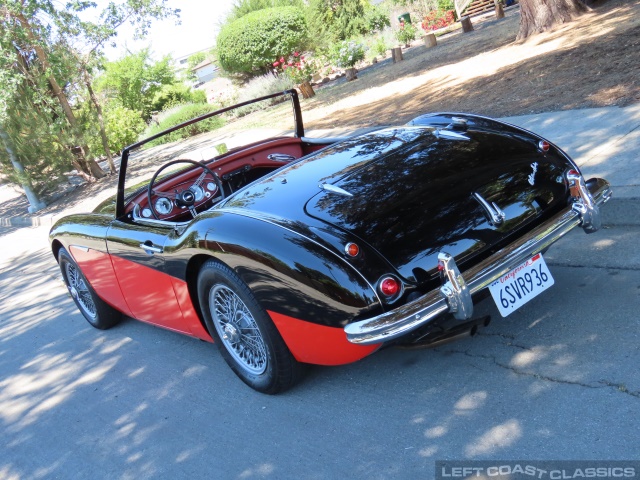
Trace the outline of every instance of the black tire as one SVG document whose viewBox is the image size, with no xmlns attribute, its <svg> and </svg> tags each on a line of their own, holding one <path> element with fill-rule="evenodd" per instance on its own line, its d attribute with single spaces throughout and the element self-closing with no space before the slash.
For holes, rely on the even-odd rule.
<svg viewBox="0 0 640 480">
<path fill-rule="evenodd" d="M 71 296 L 82 314 L 89 323 L 94 327 L 98 329 L 105 330 L 110 328 L 117 324 L 122 318 L 122 314 L 107 304 L 99 297 L 86 279 L 80 268 L 68 252 L 62 247 L 58 254 L 58 262 L 62 272 L 62 276 Z"/>
<path fill-rule="evenodd" d="M 210 259 L 203 265 L 198 276 L 198 296 L 203 315 L 208 329 L 226 362 L 241 380 L 256 391 L 268 394 L 280 393 L 292 387 L 301 378 L 303 365 L 296 361 L 265 310 L 260 306 L 247 285 L 228 267 Z"/>
</svg>

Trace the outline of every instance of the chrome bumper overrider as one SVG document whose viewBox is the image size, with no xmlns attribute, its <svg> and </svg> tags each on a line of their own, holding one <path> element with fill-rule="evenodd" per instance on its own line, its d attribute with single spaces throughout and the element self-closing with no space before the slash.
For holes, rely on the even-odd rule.
<svg viewBox="0 0 640 480">
<path fill-rule="evenodd" d="M 473 311 L 471 296 L 483 289 L 497 279 L 555 242 L 575 227 L 581 226 L 586 233 L 592 233 L 600 228 L 601 223 L 598 205 L 603 204 L 611 198 L 612 193 L 609 182 L 602 179 L 592 179 L 585 183 L 580 175 L 576 173 L 575 177 L 569 176 L 569 180 L 573 181 L 572 188 L 573 201 L 567 208 L 533 230 L 527 235 L 492 255 L 480 263 L 460 273 L 453 257 L 443 251 L 439 255 L 439 260 L 447 281 L 439 288 L 431 291 L 414 301 L 372 318 L 352 323 L 344 328 L 348 340 L 353 343 L 364 345 L 386 342 L 406 334 L 434 320 L 440 315 L 449 312 L 461 321 L 471 318 Z"/>
</svg>

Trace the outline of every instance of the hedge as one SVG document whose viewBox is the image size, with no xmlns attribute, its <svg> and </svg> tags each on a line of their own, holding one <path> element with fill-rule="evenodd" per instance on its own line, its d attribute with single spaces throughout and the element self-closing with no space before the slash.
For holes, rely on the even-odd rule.
<svg viewBox="0 0 640 480">
<path fill-rule="evenodd" d="M 219 65 L 226 71 L 230 73 L 259 74 L 265 73 L 276 59 L 288 54 L 304 45 L 307 40 L 307 28 L 303 12 L 293 7 L 275 7 L 256 11 L 246 15 L 224 26 L 217 37 L 217 52 Z"/>
</svg>

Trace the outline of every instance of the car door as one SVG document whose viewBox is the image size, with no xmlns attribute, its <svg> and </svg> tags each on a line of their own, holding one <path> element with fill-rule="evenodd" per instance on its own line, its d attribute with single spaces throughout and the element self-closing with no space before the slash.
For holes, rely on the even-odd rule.
<svg viewBox="0 0 640 480">
<path fill-rule="evenodd" d="M 165 271 L 164 248 L 168 237 L 172 231 L 172 226 L 149 226 L 115 220 L 107 232 L 107 247 L 112 260 L 117 279 L 126 301 L 135 318 L 150 323 L 183 333 L 192 334 L 184 318 L 176 294 L 172 279 Z"/>
</svg>

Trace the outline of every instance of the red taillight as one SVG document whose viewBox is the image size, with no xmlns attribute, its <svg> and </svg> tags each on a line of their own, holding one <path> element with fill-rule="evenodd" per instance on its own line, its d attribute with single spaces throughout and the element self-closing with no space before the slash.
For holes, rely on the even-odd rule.
<svg viewBox="0 0 640 480">
<path fill-rule="evenodd" d="M 386 277 L 381 280 L 380 285 L 380 290 L 385 296 L 390 297 L 394 296 L 399 292 L 400 288 L 400 284 L 395 278 L 391 277 Z"/>
<path fill-rule="evenodd" d="M 351 257 L 356 257 L 359 253 L 359 247 L 357 244 L 353 243 L 347 243 L 345 246 L 345 253 Z"/>
<path fill-rule="evenodd" d="M 540 142 L 539 140 L 538 147 L 539 149 L 544 152 L 548 152 L 550 147 L 550 144 L 547 142 L 543 140 L 541 140 Z"/>
</svg>

